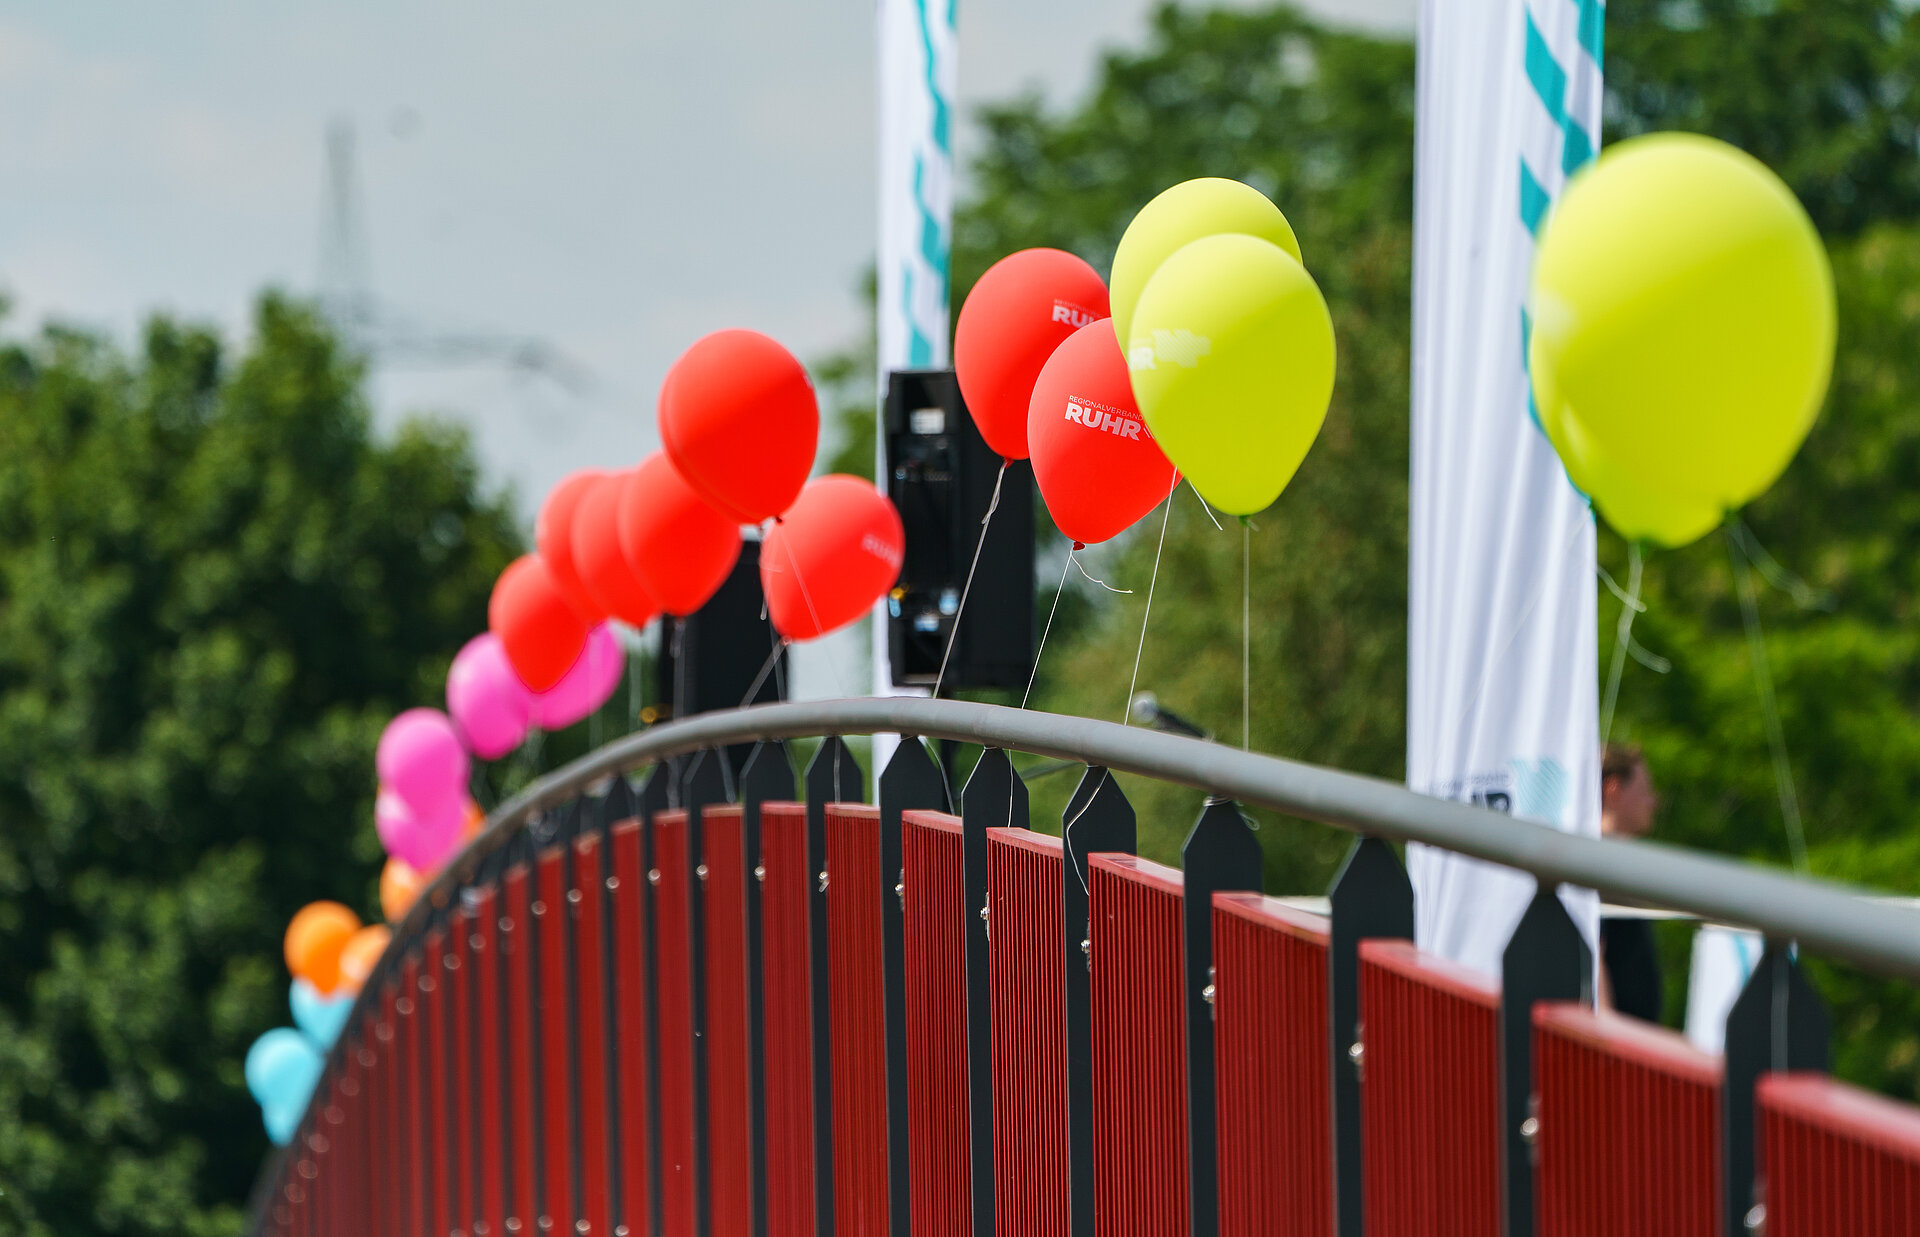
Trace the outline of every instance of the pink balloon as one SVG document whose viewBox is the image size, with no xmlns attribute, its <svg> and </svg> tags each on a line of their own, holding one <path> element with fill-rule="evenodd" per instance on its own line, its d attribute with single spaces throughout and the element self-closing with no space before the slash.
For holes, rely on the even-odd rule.
<svg viewBox="0 0 1920 1237">
<path fill-rule="evenodd" d="M 376 799 L 375 812 L 376 828 L 383 846 L 389 854 L 422 873 L 433 873 L 459 847 L 465 815 L 464 797 L 449 800 L 449 806 L 418 815 L 394 790 L 383 787 Z"/>
<path fill-rule="evenodd" d="M 381 736 L 376 754 L 377 779 L 416 812 L 436 818 L 448 810 L 456 810 L 465 798 L 470 771 L 470 761 L 452 720 L 441 711 L 419 707 L 402 712 L 390 722 Z"/>
<path fill-rule="evenodd" d="M 470 640 L 452 662 L 447 679 L 446 694 L 449 712 L 468 749 L 485 760 L 496 760 L 521 745 L 530 726 L 535 697 L 517 677 L 499 640 L 489 631 Z"/>
<path fill-rule="evenodd" d="M 532 720 L 546 731 L 562 729 L 588 717 L 610 699 L 626 669 L 626 655 L 612 626 L 603 622 L 590 633 L 584 650 L 574 665 L 557 685 L 546 692 L 535 695 L 532 701 Z"/>
</svg>

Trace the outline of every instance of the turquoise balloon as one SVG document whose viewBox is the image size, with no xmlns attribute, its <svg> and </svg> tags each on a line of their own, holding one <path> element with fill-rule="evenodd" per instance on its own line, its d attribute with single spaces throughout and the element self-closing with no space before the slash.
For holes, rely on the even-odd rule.
<svg viewBox="0 0 1920 1237">
<path fill-rule="evenodd" d="M 276 1146 L 286 1146 L 291 1142 L 306 1108 L 305 1102 L 298 1104 L 274 1104 L 263 1107 L 262 1113 L 264 1125 L 269 1138 Z"/>
<path fill-rule="evenodd" d="M 355 996 L 342 990 L 331 996 L 323 995 L 305 978 L 295 978 L 291 985 L 289 1002 L 294 1023 L 322 1053 L 329 1051 L 350 1018 Z"/>
<path fill-rule="evenodd" d="M 299 1031 L 284 1027 L 271 1029 L 258 1038 L 248 1051 L 243 1071 L 250 1092 L 265 1110 L 291 1108 L 303 1110 L 323 1070 L 324 1062 L 319 1050 Z"/>
</svg>

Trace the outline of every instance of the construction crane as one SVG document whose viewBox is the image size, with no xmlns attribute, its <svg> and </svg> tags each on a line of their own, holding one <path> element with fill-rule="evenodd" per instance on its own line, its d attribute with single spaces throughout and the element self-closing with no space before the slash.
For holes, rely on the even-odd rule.
<svg viewBox="0 0 1920 1237">
<path fill-rule="evenodd" d="M 398 367 L 447 368 L 497 364 L 517 374 L 545 378 L 575 396 L 586 394 L 594 385 L 593 374 L 544 339 L 503 332 L 439 329 L 383 301 L 373 292 L 370 265 L 362 224 L 355 151 L 355 132 L 351 121 L 337 117 L 327 129 L 317 296 L 320 308 L 350 344 L 375 364 Z"/>
</svg>

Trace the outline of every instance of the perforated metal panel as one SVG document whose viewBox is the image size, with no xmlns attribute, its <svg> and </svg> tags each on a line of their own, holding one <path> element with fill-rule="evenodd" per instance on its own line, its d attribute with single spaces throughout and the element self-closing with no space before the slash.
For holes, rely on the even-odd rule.
<svg viewBox="0 0 1920 1237">
<path fill-rule="evenodd" d="M 1326 919 L 1289 908 L 1276 899 L 1248 893 L 1218 893 L 1213 897 L 1217 1116 L 1221 1234 L 1225 1237 L 1324 1237 L 1332 1231 L 1333 1186 L 1328 1009 L 1328 936 Z"/>
<path fill-rule="evenodd" d="M 1178 871 L 1127 855 L 1099 854 L 1091 857 L 1089 927 L 1094 1053 L 1094 1083 L 1096 1231 L 1102 1237 L 1171 1237 L 1189 1232 L 1185 1075 L 1185 1029 L 1181 919 L 1181 877 Z"/>
<path fill-rule="evenodd" d="M 648 874 L 654 890 L 657 940 L 656 967 L 659 1037 L 660 1188 L 662 1225 L 665 1233 L 692 1233 L 695 1208 L 692 1012 L 690 846 L 687 813 L 681 809 L 655 813 L 655 868 Z"/>
<path fill-rule="evenodd" d="M 996 1233 L 1008 1237 L 1065 1237 L 1068 1223 L 1068 1127 L 1062 900 L 1063 861 L 1060 839 L 1017 828 L 994 828 L 986 830 L 989 903 L 989 946 L 992 1023 L 991 1041 Z"/>
<path fill-rule="evenodd" d="M 611 831 L 612 864 L 608 882 L 608 906 L 613 928 L 619 1100 L 620 1195 L 623 1214 L 616 1219 L 636 1235 L 647 1231 L 651 1224 L 650 1133 L 648 1118 L 648 1028 L 649 1006 L 646 925 L 642 910 L 646 876 L 641 863 L 641 826 L 636 819 L 616 824 Z"/>
<path fill-rule="evenodd" d="M 902 813 L 903 917 L 905 952 L 907 1066 L 908 1070 L 911 1232 L 917 1237 L 962 1237 L 970 1231 L 969 1156 L 967 1129 L 966 1005 L 960 819 L 945 813 L 915 810 Z"/>
<path fill-rule="evenodd" d="M 1417 1233 L 1433 1237 L 1480 1237 L 1500 1231 L 1498 1035 L 1499 985 L 1476 972 L 1419 951 L 1405 941 L 1362 941 L 1359 952 L 1360 1013 L 1362 1028 L 1362 1111 L 1366 1232 L 1384 1236 Z"/>
<path fill-rule="evenodd" d="M 1821 1075 L 1790 1073 L 1763 1076 L 1757 1087 L 1756 1106 L 1765 1202 L 1765 1233 L 1773 1237 L 1920 1237 L 1920 1110 L 1856 1089 Z"/>
<path fill-rule="evenodd" d="M 531 873 L 524 864 L 511 869 L 504 880 L 505 900 L 500 926 L 500 943 L 505 956 L 509 1013 L 508 1092 L 510 1099 L 510 1176 L 512 1187 L 506 1230 L 521 1237 L 533 1237 L 539 1212 L 539 1169 L 542 1142 L 538 1135 L 536 1056 L 536 1013 L 533 982 L 534 964 L 530 906 L 532 902 Z"/>
<path fill-rule="evenodd" d="M 1541 1003 L 1534 1008 L 1534 1062 L 1539 1130 L 1537 1146 L 1537 1233 L 1542 1237 L 1600 1237 L 1631 1232 L 1651 1237 L 1711 1237 L 1720 1232 L 1720 1164 L 1721 1060 L 1693 1048 L 1683 1037 L 1652 1024 L 1567 1003 Z"/>
<path fill-rule="evenodd" d="M 578 1050 L 578 1178 L 582 1190 L 577 1213 L 589 1226 L 579 1237 L 607 1237 L 612 1231 L 609 1101 L 612 1085 L 608 1070 L 607 1021 L 605 982 L 605 885 L 602 870 L 603 839 L 592 831 L 574 840 L 573 882 L 567 898 L 571 913 L 573 946 L 572 969 L 576 999 L 574 1017 Z"/>
<path fill-rule="evenodd" d="M 533 933 L 537 946 L 540 1094 L 538 1133 L 543 1141 L 540 1218 L 550 1222 L 551 1232 L 572 1233 L 577 1216 L 573 1194 L 577 1155 L 572 1108 L 573 1038 L 571 1020 L 570 946 L 563 850 L 557 846 L 542 852 L 537 861 L 535 898 L 531 908 Z"/>
<path fill-rule="evenodd" d="M 831 1034 L 834 1200 L 837 1237 L 881 1237 L 888 1232 L 889 1191 L 888 1174 L 881 901 L 883 889 L 879 858 L 878 809 L 869 805 L 830 805 L 826 811 Z M 885 896 L 891 896 L 892 880 L 885 882 Z"/>
<path fill-rule="evenodd" d="M 767 1208 L 766 1230 L 770 1237 L 812 1237 L 815 1222 L 811 1021 L 811 973 L 808 895 L 815 875 L 807 870 L 806 808 L 800 803 L 767 803 L 761 805 L 762 929 Z"/>
<path fill-rule="evenodd" d="M 728 805 L 702 808 L 702 862 L 706 869 L 703 905 L 706 953 L 709 1222 L 711 1237 L 750 1237 L 752 1156 L 749 1039 L 747 1023 L 747 981 L 745 872 L 742 809 Z"/>
</svg>

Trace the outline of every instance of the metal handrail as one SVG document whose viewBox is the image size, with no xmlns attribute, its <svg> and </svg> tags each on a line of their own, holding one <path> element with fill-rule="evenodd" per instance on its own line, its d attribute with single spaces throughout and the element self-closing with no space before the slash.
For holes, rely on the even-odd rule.
<svg viewBox="0 0 1920 1237">
<path fill-rule="evenodd" d="M 437 877 L 395 933 L 403 939 L 415 935 L 432 912 L 474 879 L 482 860 L 508 843 L 526 823 L 618 773 L 706 749 L 765 740 L 887 733 L 957 741 L 1108 767 L 1390 840 L 1426 844 L 1527 871 L 1543 881 L 1572 884 L 1745 927 L 1878 973 L 1920 981 L 1920 912 L 1873 899 L 1863 890 L 1649 842 L 1581 837 L 1482 808 L 1415 793 L 1393 783 L 1153 730 L 1084 718 L 961 701 L 877 697 L 761 705 L 693 716 L 618 739 L 539 779 L 490 813 L 485 830 Z"/>
</svg>

